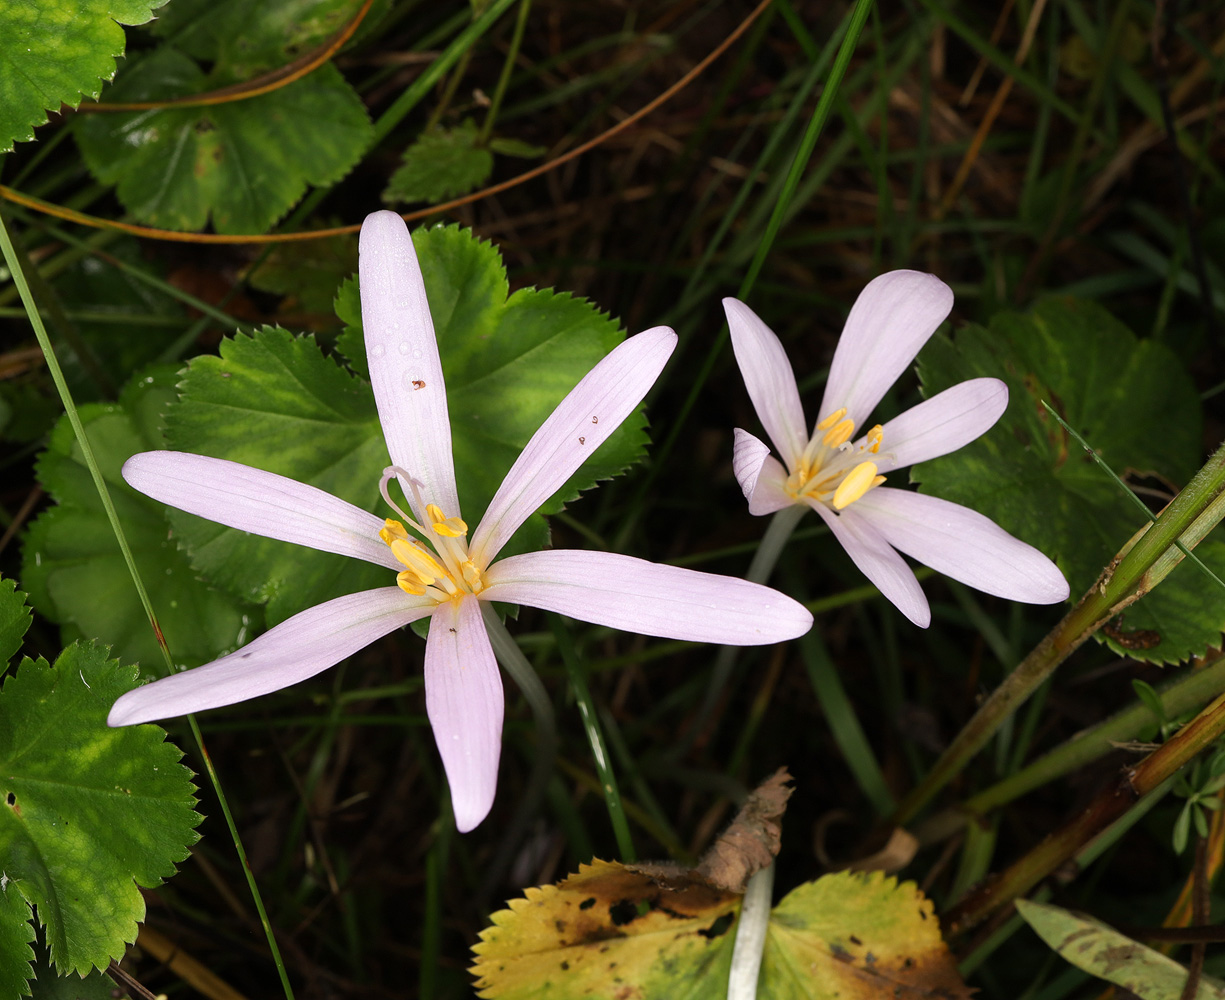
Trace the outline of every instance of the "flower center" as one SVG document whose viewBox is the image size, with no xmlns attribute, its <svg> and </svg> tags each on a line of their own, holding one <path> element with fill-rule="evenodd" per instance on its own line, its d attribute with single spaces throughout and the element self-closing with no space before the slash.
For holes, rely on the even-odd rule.
<svg viewBox="0 0 1225 1000">
<path fill-rule="evenodd" d="M 885 481 L 885 477 L 877 474 L 877 464 L 864 456 L 879 454 L 883 439 L 883 428 L 877 424 L 868 431 L 863 442 L 857 446 L 850 443 L 855 434 L 855 424 L 847 415 L 847 408 L 840 408 L 829 414 L 817 424 L 816 429 L 785 485 L 786 492 L 799 503 L 810 497 L 837 510 L 842 510 Z"/>
<path fill-rule="evenodd" d="M 420 484 L 401 469 L 392 467 L 385 470 L 379 489 L 388 504 L 428 542 L 410 537 L 402 521 L 387 518 L 378 536 L 390 547 L 395 558 L 406 568 L 395 577 L 399 587 L 413 596 L 427 596 L 439 604 L 468 595 L 477 595 L 486 587 L 481 569 L 470 559 L 465 538 L 469 527 L 457 516 L 449 517 L 434 503 L 424 504 L 428 527 L 420 525 L 391 500 L 386 486 L 391 478 L 397 478 L 410 489 L 421 508 Z"/>
</svg>

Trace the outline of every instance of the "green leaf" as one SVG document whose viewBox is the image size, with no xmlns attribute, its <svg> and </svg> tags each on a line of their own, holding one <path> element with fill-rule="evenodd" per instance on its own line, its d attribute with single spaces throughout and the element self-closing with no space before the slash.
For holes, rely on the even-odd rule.
<svg viewBox="0 0 1225 1000">
<path fill-rule="evenodd" d="M 16 590 L 16 581 L 0 578 L 0 672 L 2 672 L 12 656 L 20 647 L 25 633 L 31 622 L 31 611 L 26 605 L 26 594 Z"/>
<path fill-rule="evenodd" d="M 66 642 L 76 637 L 97 638 L 113 645 L 118 656 L 157 670 L 163 659 L 68 421 L 60 421 L 37 465 L 38 477 L 57 502 L 31 525 L 24 542 L 22 579 L 36 608 L 50 619 L 63 625 Z M 79 411 L 172 655 L 179 665 L 198 665 L 240 645 L 251 626 L 251 611 L 199 581 L 172 539 L 162 505 L 129 488 L 119 473 L 123 462 L 137 452 L 164 447 L 160 432 L 160 415 L 173 398 L 174 368 L 161 368 L 135 377 L 116 404 L 90 404 Z"/>
<path fill-rule="evenodd" d="M 1120 476 L 1173 490 L 1188 480 L 1198 466 L 1201 413 L 1194 385 L 1171 350 L 1156 341 L 1141 341 L 1098 304 L 1069 299 L 1052 299 L 1039 303 L 1030 314 L 998 313 L 987 328 L 967 326 L 950 339 L 938 335 L 921 353 L 918 367 L 926 396 L 969 378 L 989 375 L 1006 381 L 1010 394 L 1008 410 L 992 430 L 960 451 L 913 468 L 912 477 L 927 492 L 976 509 L 1055 559 L 1068 578 L 1074 597 L 1087 589 L 1108 562 L 1146 521 L 1126 496 L 1041 406 L 1044 399 L 1094 447 L 1104 462 Z M 1105 631 L 1108 644 L 1125 655 L 1157 662 L 1174 662 L 1198 654 L 1217 642 L 1225 625 L 1225 600 L 1204 601 L 1204 587 L 1214 586 L 1186 560 L 1162 584 Z M 1225 571 L 1225 545 L 1209 538 L 1195 552 L 1218 575 Z"/>
<path fill-rule="evenodd" d="M 51 959 L 60 973 L 84 973 L 124 954 L 125 942 L 133 941 L 146 908 L 137 886 L 153 887 L 172 875 L 198 837 L 194 830 L 202 817 L 194 810 L 194 789 L 178 748 L 164 741 L 165 731 L 150 725 L 110 729 L 105 718 L 114 700 L 136 684 L 136 667 L 121 665 L 96 644 L 73 644 L 53 664 L 26 659 L 0 690 L 0 706 L 7 724 L 0 729 L 0 851 L 6 880 L 0 941 L 8 945 L 25 933 L 13 920 L 27 921 L 34 906 L 44 927 Z M 0 961 L 0 969 L 11 966 L 12 954 Z"/>
<path fill-rule="evenodd" d="M 76 138 L 88 166 L 101 183 L 117 185 L 116 194 L 130 212 L 140 220 L 162 228 L 201 230 L 210 219 L 220 233 L 264 232 L 283 216 L 311 185 L 328 186 L 343 177 L 359 159 L 372 137 L 372 127 L 361 100 L 330 63 L 300 80 L 257 97 L 203 107 L 81 116 L 74 123 Z M 116 101 L 158 100 L 206 91 L 213 82 L 184 54 L 166 46 L 133 66 L 122 75 L 109 95 Z"/>
<path fill-rule="evenodd" d="M 115 76 L 115 57 L 124 54 L 126 36 L 121 25 L 144 24 L 166 0 L 47 0 L 41 2 L 10 2 L 0 5 L 0 154 L 13 149 L 13 140 L 26 141 L 34 138 L 33 127 L 48 121 L 47 111 L 58 111 L 61 105 L 78 106 L 84 94 L 97 98 L 102 82 Z"/>
<path fill-rule="evenodd" d="M 1019 913 L 1048 945 L 1074 966 L 1123 988 L 1143 1000 L 1180 1000 L 1187 977 L 1187 970 L 1170 958 L 1127 937 L 1099 921 L 1047 904 L 1020 899 L 1016 905 Z M 1195 993 L 1195 1000 L 1225 1000 L 1225 989 L 1219 981 L 1203 976 Z"/>
<path fill-rule="evenodd" d="M 357 264 L 357 238 L 354 234 L 335 237 L 278 244 L 258 266 L 247 274 L 248 281 L 254 288 L 286 296 L 279 313 L 306 313 L 320 325 L 334 324 L 333 304 L 341 285 Z"/>
<path fill-rule="evenodd" d="M 103 971 L 94 971 L 82 977 L 76 974 L 60 975 L 50 966 L 45 949 L 40 944 L 36 949 L 36 957 L 33 970 L 33 981 L 29 984 L 34 1000 L 113 1000 L 116 983 Z"/>
<path fill-rule="evenodd" d="M 489 148 L 496 153 L 517 158 L 537 159 L 543 157 L 547 151 L 546 147 L 532 144 L 517 139 L 506 137 L 494 137 L 489 142 Z"/>
<path fill-rule="evenodd" d="M 414 233 L 446 378 L 459 492 L 465 519 L 475 527 L 499 484 L 531 435 L 578 380 L 623 338 L 616 324 L 586 301 L 545 290 L 523 289 L 508 297 L 508 281 L 497 250 L 455 226 Z M 167 415 L 167 437 L 173 448 L 238 461 L 310 483 L 364 508 L 386 514 L 376 486 L 388 459 L 369 384 L 324 356 L 314 341 L 266 328 L 253 337 L 240 336 L 222 343 L 221 356 L 194 358 L 181 384 L 182 399 Z M 192 553 L 192 564 L 213 582 L 246 600 L 267 601 L 270 624 L 324 599 L 388 583 L 388 572 L 375 566 L 233 531 L 181 514 L 171 514 L 176 533 Z M 552 514 L 600 480 L 616 475 L 641 456 L 646 439 L 643 416 L 638 410 L 540 511 Z M 338 299 L 338 311 L 351 327 L 337 342 L 354 370 L 365 372 L 355 283 L 345 282 Z M 506 554 L 547 545 L 548 525 L 539 513 L 528 520 L 504 550 Z"/>
<path fill-rule="evenodd" d="M 175 0 L 157 20 L 153 31 L 176 48 L 203 62 L 214 64 L 213 77 L 218 83 L 245 80 L 282 66 L 318 47 L 350 21 L 361 5 L 362 0 L 282 0 L 276 3 L 253 4 L 245 0 Z"/>
<path fill-rule="evenodd" d="M 34 976 L 33 965 L 35 954 L 32 944 L 35 938 L 35 928 L 30 921 L 31 913 L 29 905 L 7 873 L 6 863 L 0 865 L 0 996 L 8 997 L 30 995 L 28 981 Z"/>
<path fill-rule="evenodd" d="M 477 145 L 478 128 L 471 120 L 466 120 L 452 129 L 435 128 L 420 135 L 404 152 L 402 163 L 392 176 L 383 194 L 383 201 L 389 204 L 420 201 L 435 203 L 471 192 L 485 183 L 493 170 L 493 156 L 487 148 Z"/>
</svg>

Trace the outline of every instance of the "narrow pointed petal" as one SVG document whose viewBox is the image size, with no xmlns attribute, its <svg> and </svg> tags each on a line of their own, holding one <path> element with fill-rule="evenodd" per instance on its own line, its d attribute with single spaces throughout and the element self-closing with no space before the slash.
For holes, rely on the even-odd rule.
<svg viewBox="0 0 1225 1000">
<path fill-rule="evenodd" d="M 424 484 L 425 501 L 438 504 L 448 516 L 460 516 L 452 453 L 451 432 L 443 374 L 424 285 L 412 240 L 403 219 L 391 211 L 380 211 L 368 215 L 362 226 L 359 248 L 359 270 L 363 331 L 373 391 L 391 460 Z M 425 511 L 414 511 L 418 520 L 425 524 Z"/>
<path fill-rule="evenodd" d="M 808 441 L 801 402 L 792 367 L 778 338 L 747 305 L 734 298 L 724 298 L 723 302 L 736 359 L 755 410 L 770 439 L 788 468 L 794 468 Z"/>
<path fill-rule="evenodd" d="M 1015 538 L 984 515 L 954 503 L 915 492 L 880 487 L 856 502 L 855 509 L 893 546 L 939 572 L 986 593 L 1021 602 L 1045 605 L 1068 599 L 1070 586 L 1054 563 L 1035 548 Z"/>
<path fill-rule="evenodd" d="M 1007 408 L 1008 392 L 1006 384 L 995 378 L 976 378 L 953 386 L 901 414 L 883 426 L 883 445 L 877 465 L 879 474 L 902 468 L 950 453 L 973 441 L 992 427 Z"/>
<path fill-rule="evenodd" d="M 736 428 L 734 434 L 733 471 L 749 505 L 750 513 L 756 515 L 771 514 L 795 502 L 785 493 L 784 486 L 788 474 L 779 462 L 770 455 L 768 446 L 741 428 Z"/>
<path fill-rule="evenodd" d="M 155 451 L 135 454 L 122 467 L 123 478 L 137 490 L 161 502 L 233 528 L 327 552 L 350 556 L 391 568 L 400 568 L 388 547 L 377 537 L 384 520 L 321 490 L 288 478 L 230 461 L 174 451 Z"/>
<path fill-rule="evenodd" d="M 458 830 L 465 833 L 477 826 L 488 814 L 495 795 L 503 725 L 504 697 L 500 674 L 480 612 L 479 601 L 468 596 L 460 601 L 438 605 L 431 620 L 425 658 L 425 681 L 427 712 L 450 786 L 453 809 Z"/>
<path fill-rule="evenodd" d="M 811 505 L 823 519 L 856 565 L 872 584 L 912 622 L 925 629 L 930 623 L 930 608 L 916 577 L 905 561 L 867 519 L 857 513 L 861 500 L 837 515 L 822 504 L 814 502 Z"/>
<path fill-rule="evenodd" d="M 470 551 L 473 562 L 480 566 L 489 564 L 518 527 L 572 476 L 576 470 L 637 406 L 661 372 L 677 341 L 676 335 L 666 327 L 651 329 L 625 340 L 590 370 L 536 431 L 504 479 L 472 537 Z"/>
<path fill-rule="evenodd" d="M 921 348 L 951 311 L 954 296 L 948 286 L 933 275 L 900 269 L 877 277 L 864 288 L 853 306 L 836 349 L 818 420 L 834 410 L 846 406 L 850 418 L 858 425 L 863 423 L 887 390 L 908 367 Z"/>
<path fill-rule="evenodd" d="M 738 579 L 658 564 L 620 554 L 575 550 L 545 550 L 513 556 L 492 565 L 485 575 L 490 585 L 481 595 L 482 599 L 515 603 L 557 612 L 579 620 L 651 636 L 733 645 L 755 645 L 779 642 L 798 637 L 810 629 L 813 616 L 797 602 L 770 588 Z"/>
<path fill-rule="evenodd" d="M 432 602 L 414 607 L 414 599 L 395 586 L 347 595 L 296 614 L 235 652 L 210 663 L 144 685 L 122 695 L 113 706 L 107 719 L 109 726 L 122 726 L 159 720 L 234 704 L 283 689 L 317 674 L 397 628 L 430 613 Z"/>
</svg>

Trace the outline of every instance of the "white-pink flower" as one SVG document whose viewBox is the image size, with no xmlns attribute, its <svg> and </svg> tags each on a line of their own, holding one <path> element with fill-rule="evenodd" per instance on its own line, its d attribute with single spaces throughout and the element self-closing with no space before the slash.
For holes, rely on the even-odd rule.
<svg viewBox="0 0 1225 1000">
<path fill-rule="evenodd" d="M 816 510 L 866 577 L 916 625 L 927 627 L 931 612 L 916 577 L 896 549 L 948 576 L 990 594 L 1028 603 L 1055 603 L 1068 598 L 1069 585 L 1053 562 L 979 513 L 935 497 L 883 486 L 887 474 L 958 449 L 987 431 L 1006 410 L 1008 387 L 998 379 L 978 378 L 953 386 L 885 423 L 860 432 L 877 403 L 951 311 L 953 292 L 934 275 L 899 269 L 869 282 L 852 308 L 835 353 L 816 424 L 809 435 L 793 371 L 778 337 L 741 301 L 723 299 L 735 354 L 757 415 L 783 461 L 779 462 L 764 443 L 738 427 L 735 432 L 734 471 L 754 514 L 768 514 L 798 503 Z"/>
<path fill-rule="evenodd" d="M 553 549 L 495 559 L 517 528 L 554 493 L 637 406 L 662 370 L 677 341 L 671 329 L 656 328 L 627 339 L 593 368 L 563 400 L 527 443 L 470 538 L 457 495 L 445 385 L 420 269 L 407 228 L 394 212 L 376 212 L 366 219 L 359 244 L 362 315 L 371 380 L 392 463 L 379 484 L 390 505 L 389 480 L 399 479 L 412 512 L 396 511 L 417 537 L 399 520 L 381 518 L 309 485 L 237 463 L 179 452 L 157 451 L 134 455 L 122 471 L 130 485 L 157 500 L 234 528 L 364 560 L 396 570 L 395 585 L 337 598 L 293 616 L 231 655 L 137 688 L 117 700 L 107 720 L 113 726 L 141 723 L 241 702 L 309 678 L 393 630 L 425 616 L 431 617 L 424 661 L 427 711 L 450 784 L 457 827 L 469 831 L 487 815 L 495 793 L 504 706 L 501 680 L 482 614 L 482 602 L 497 601 L 545 609 L 597 624 L 662 637 L 727 644 L 766 644 L 798 637 L 810 628 L 813 616 L 797 602 L 763 586 L 610 553 Z"/>
</svg>

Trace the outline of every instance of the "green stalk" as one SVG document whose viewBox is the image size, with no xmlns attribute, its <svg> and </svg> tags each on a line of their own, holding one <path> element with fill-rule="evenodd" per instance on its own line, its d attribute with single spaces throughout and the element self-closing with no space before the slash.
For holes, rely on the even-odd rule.
<svg viewBox="0 0 1225 1000">
<path fill-rule="evenodd" d="M 896 825 L 906 825 L 956 775 L 1046 678 L 1097 629 L 1152 589 L 1183 556 L 1176 548 L 1180 540 L 1191 547 L 1224 512 L 1215 502 L 1225 489 L 1225 446 L 1221 447 L 1158 517 L 1128 542 L 1086 594 L 986 700 L 892 817 Z"/>
<path fill-rule="evenodd" d="M 0 213 L 0 249 L 17 288 L 58 393 L 107 517 L 151 626 L 158 640 L 169 673 L 175 673 L 175 668 L 151 603 L 89 440 L 26 279 L 3 218 Z M 225 796 L 194 716 L 187 717 L 207 773 L 222 811 L 260 918 L 287 1000 L 293 1000 L 292 987 L 258 888 Z"/>
<path fill-rule="evenodd" d="M 550 613 L 548 617 L 569 677 L 589 743 L 622 861 L 626 863 L 634 863 L 637 857 L 611 760 L 583 667 L 578 660 L 571 636 L 560 616 Z"/>
<path fill-rule="evenodd" d="M 769 919 L 772 909 L 772 893 L 776 866 L 772 862 L 751 877 L 745 890 L 729 973 L 727 1000 L 755 1000 Z"/>
<path fill-rule="evenodd" d="M 520 7 L 504 64 L 491 99 L 490 104 L 476 143 L 479 146 L 484 146 L 488 141 L 491 134 L 514 68 L 514 64 L 521 47 L 531 6 L 531 0 L 521 0 Z"/>
</svg>

